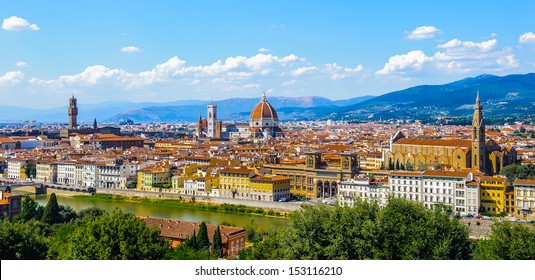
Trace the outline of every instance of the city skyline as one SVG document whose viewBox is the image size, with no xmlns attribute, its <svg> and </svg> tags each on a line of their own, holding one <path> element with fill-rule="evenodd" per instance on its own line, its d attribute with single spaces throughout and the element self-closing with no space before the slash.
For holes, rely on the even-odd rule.
<svg viewBox="0 0 535 280">
<path fill-rule="evenodd" d="M 270 96 L 321 96 L 333 99 L 343 99 L 366 95 L 377 95 L 421 84 L 439 84 L 482 74 L 502 75 L 535 72 L 535 30 L 530 23 L 530 12 L 535 4 L 529 3 L 515 4 L 496 2 L 451 3 L 447 6 L 427 5 L 415 2 L 391 3 L 387 1 L 372 4 L 313 2 L 290 2 L 250 3 L 242 1 L 220 2 L 207 1 L 191 3 L 147 3 L 119 1 L 105 2 L 51 4 L 34 1 L 0 4 L 0 42 L 0 95 L 5 105 L 35 108 L 50 108 L 64 106 L 64 100 L 74 94 L 88 103 L 98 103 L 125 100 L 136 102 L 161 102 L 191 99 L 216 100 L 234 97 L 258 97 L 264 89 Z"/>
</svg>

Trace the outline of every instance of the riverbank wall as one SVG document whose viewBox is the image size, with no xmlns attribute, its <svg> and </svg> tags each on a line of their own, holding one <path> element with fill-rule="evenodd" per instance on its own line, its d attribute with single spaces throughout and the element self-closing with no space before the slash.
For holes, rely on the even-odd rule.
<svg viewBox="0 0 535 280">
<path fill-rule="evenodd" d="M 181 199 L 191 201 L 195 197 L 195 202 L 200 202 L 216 204 L 221 204 L 244 205 L 248 207 L 285 212 L 292 212 L 301 208 L 302 202 L 275 202 L 267 201 L 245 200 L 233 199 L 229 198 L 211 197 L 202 196 L 180 195 L 172 193 L 164 193 L 148 192 L 136 190 L 103 189 L 97 188 L 96 191 L 98 193 L 116 195 L 128 197 L 156 198 L 165 199 Z M 74 196 L 79 193 L 73 193 Z"/>
</svg>

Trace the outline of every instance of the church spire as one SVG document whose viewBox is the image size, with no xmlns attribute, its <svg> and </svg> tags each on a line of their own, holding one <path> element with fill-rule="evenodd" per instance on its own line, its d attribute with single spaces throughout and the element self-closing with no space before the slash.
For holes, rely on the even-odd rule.
<svg viewBox="0 0 535 280">
<path fill-rule="evenodd" d="M 486 173 L 486 162 L 487 158 L 485 144 L 485 134 L 486 134 L 484 121 L 483 114 L 479 91 L 478 90 L 476 98 L 476 102 L 474 106 L 473 120 L 472 127 L 472 135 L 471 139 L 472 143 L 472 168 Z"/>
<path fill-rule="evenodd" d="M 476 102 L 474 106 L 474 109 L 479 109 L 481 107 L 480 94 L 479 90 L 477 91 Z"/>
</svg>

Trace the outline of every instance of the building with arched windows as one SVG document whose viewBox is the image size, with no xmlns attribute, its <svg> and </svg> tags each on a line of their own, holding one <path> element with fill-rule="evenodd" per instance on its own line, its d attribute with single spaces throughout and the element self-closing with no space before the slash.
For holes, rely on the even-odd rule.
<svg viewBox="0 0 535 280">
<path fill-rule="evenodd" d="M 456 139 L 452 140 L 440 139 L 431 139 L 407 138 L 400 131 L 391 139 L 390 148 L 384 154 L 384 164 L 386 169 L 392 169 L 424 170 L 430 168 L 437 168 L 455 170 L 475 170 L 490 175 L 499 173 L 504 166 L 515 163 L 517 158 L 516 151 L 513 147 L 502 147 L 491 139 L 486 139 L 484 118 L 483 117 L 483 109 L 478 91 L 474 108 L 472 127 L 471 139 Z"/>
</svg>

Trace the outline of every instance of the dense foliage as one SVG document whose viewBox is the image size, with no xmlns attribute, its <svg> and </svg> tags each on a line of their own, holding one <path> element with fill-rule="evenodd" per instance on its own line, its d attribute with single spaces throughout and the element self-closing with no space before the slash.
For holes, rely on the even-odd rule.
<svg viewBox="0 0 535 280">
<path fill-rule="evenodd" d="M 513 184 L 514 180 L 517 179 L 534 179 L 535 177 L 535 165 L 531 164 L 527 165 L 523 165 L 515 164 L 513 165 L 509 165 L 504 167 L 500 172 L 500 174 L 506 176 L 507 180 L 510 185 Z"/>
<path fill-rule="evenodd" d="M 253 247 L 240 252 L 239 259 L 449 259 L 535 259 L 535 230 L 533 226 L 524 224 L 496 223 L 488 239 L 476 241 L 469 240 L 467 227 L 451 214 L 448 208 L 440 207 L 430 210 L 415 202 L 392 198 L 386 207 L 380 208 L 375 204 L 357 201 L 354 207 L 306 207 L 292 216 L 292 227 L 276 230 L 263 234 L 255 230 L 247 239 L 255 243 Z M 216 259 L 222 256 L 222 245 L 220 229 L 216 229 L 210 246 L 205 246 L 208 237 L 203 226 L 188 241 L 173 249 L 168 241 L 160 238 L 159 229 L 148 227 L 142 220 L 115 209 L 111 214 L 96 208 L 88 208 L 77 213 L 69 207 L 58 206 L 57 210 L 52 195 L 45 210 L 29 197 L 24 199 L 22 213 L 11 222 L 6 219 L 0 222 L 0 259 Z M 43 219 L 47 215 L 57 217 L 53 219 Z"/>
<path fill-rule="evenodd" d="M 451 213 L 442 207 L 438 207 L 434 210 L 428 210 L 420 204 L 400 199 L 392 198 L 387 206 L 381 209 L 375 204 L 371 204 L 364 202 L 357 202 L 355 207 L 351 208 L 321 206 L 317 207 L 308 207 L 296 214 L 293 218 L 293 227 L 288 230 L 279 230 L 266 236 L 263 241 L 256 244 L 250 253 L 245 253 L 243 257 L 257 259 L 325 259 L 329 260 L 338 259 L 468 259 L 470 255 L 470 242 L 468 238 L 468 228 L 461 224 L 459 220 L 450 217 Z"/>
<path fill-rule="evenodd" d="M 493 224 L 493 230 L 488 239 L 479 241 L 474 251 L 473 255 L 473 259 L 509 260 L 535 260 L 535 228 L 521 224 L 513 224 L 506 222 Z"/>
</svg>

